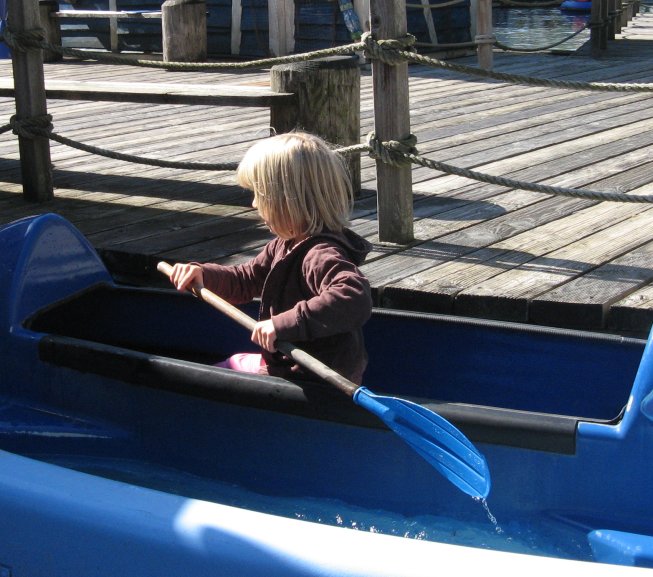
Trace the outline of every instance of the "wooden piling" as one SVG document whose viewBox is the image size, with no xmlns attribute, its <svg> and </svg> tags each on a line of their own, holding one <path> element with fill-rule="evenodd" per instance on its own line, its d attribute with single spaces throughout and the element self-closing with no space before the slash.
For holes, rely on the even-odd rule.
<svg viewBox="0 0 653 577">
<path fill-rule="evenodd" d="M 162 36 L 163 58 L 165 62 L 197 62 L 207 60 L 207 35 L 206 4 L 205 0 L 166 0 L 162 5 Z"/>
<path fill-rule="evenodd" d="M 18 121 L 41 117 L 47 114 L 42 49 L 29 49 L 25 51 L 12 50 L 12 63 L 15 89 L 16 117 Z M 39 202 L 53 199 L 53 187 L 49 138 L 40 136 L 32 137 L 18 136 L 23 192 L 25 200 Z M 38 0 L 8 0 L 8 24 L 14 35 L 41 28 Z"/>
<path fill-rule="evenodd" d="M 590 37 L 591 53 L 594 58 L 600 57 L 603 51 L 607 49 L 608 31 L 608 0 L 595 0 L 591 2 L 590 27 L 591 32 Z"/>
<path fill-rule="evenodd" d="M 379 241 L 406 245 L 413 240 L 413 209 L 411 165 L 393 166 L 376 160 L 377 186 L 378 222 Z M 372 62 L 375 130 L 376 137 L 383 142 L 394 140 L 400 141 L 410 136 L 409 92 L 408 83 L 408 65 L 405 61 L 391 65 L 374 58 Z M 370 21 L 372 35 L 378 40 L 404 38 L 407 32 L 407 24 L 405 3 L 395 0 L 371 0 L 370 5 Z"/>
<path fill-rule="evenodd" d="M 271 89 L 277 92 L 293 93 L 297 95 L 297 107 L 295 111 L 288 109 L 284 117 L 271 109 L 271 124 L 280 132 L 287 132 L 296 128 L 318 135 L 331 143 L 346 146 L 360 143 L 360 70 L 357 57 L 343 56 L 336 56 L 316 60 L 306 63 L 295 63 L 274 66 L 271 70 Z M 349 157 L 348 162 L 355 196 L 359 193 L 361 188 L 360 165 L 360 156 L 356 154 Z"/>
</svg>

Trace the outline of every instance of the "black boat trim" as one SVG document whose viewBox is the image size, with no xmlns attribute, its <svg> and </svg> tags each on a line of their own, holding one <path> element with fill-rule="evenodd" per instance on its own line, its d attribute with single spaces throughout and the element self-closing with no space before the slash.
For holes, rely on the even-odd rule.
<svg viewBox="0 0 653 577">
<path fill-rule="evenodd" d="M 193 362 L 151 354 L 107 344 L 57 335 L 43 335 L 39 343 L 39 358 L 47 363 L 109 378 L 132 384 L 220 402 L 364 427 L 385 428 L 384 424 L 371 414 L 352 403 L 350 398 L 338 392 L 328 385 L 312 382 L 292 382 L 281 378 L 242 373 Z M 433 410 L 454 424 L 474 442 L 485 443 L 565 454 L 575 454 L 576 434 L 578 423 L 589 419 L 563 415 L 540 413 L 494 407 L 406 397 Z"/>
</svg>

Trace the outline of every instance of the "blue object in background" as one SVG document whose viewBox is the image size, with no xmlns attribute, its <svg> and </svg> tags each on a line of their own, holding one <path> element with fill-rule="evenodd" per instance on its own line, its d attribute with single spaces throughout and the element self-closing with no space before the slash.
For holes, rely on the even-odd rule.
<svg viewBox="0 0 653 577">
<path fill-rule="evenodd" d="M 0 34 L 4 33 L 7 23 L 7 11 L 6 0 L 0 0 Z M 0 59 L 7 59 L 11 58 L 11 54 L 9 49 L 5 42 L 0 41 Z"/>
</svg>

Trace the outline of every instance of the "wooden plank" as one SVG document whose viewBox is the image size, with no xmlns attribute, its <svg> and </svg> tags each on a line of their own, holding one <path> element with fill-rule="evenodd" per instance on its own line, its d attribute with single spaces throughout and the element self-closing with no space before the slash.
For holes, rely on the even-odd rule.
<svg viewBox="0 0 653 577">
<path fill-rule="evenodd" d="M 274 92 L 265 88 L 255 86 L 157 83 L 115 82 L 95 82 L 56 80 L 47 80 L 45 84 L 46 96 L 50 99 L 99 100 L 122 102 L 124 101 L 148 103 L 181 104 L 198 104 L 234 106 L 267 107 L 278 101 L 294 102 L 295 96 L 291 94 Z M 0 78 L 0 96 L 14 96 L 13 80 L 9 78 Z"/>
<path fill-rule="evenodd" d="M 538 324 L 597 330 L 606 329 L 608 314 L 612 305 L 653 281 L 653 242 L 649 242 L 624 255 L 617 258 L 558 288 L 532 300 L 530 304 L 529 321 Z"/>
<path fill-rule="evenodd" d="M 377 282 L 384 284 L 383 305 L 404 308 L 425 308 L 432 311 L 452 313 L 457 293 L 480 281 L 498 273 L 496 266 L 479 264 L 502 256 L 502 250 L 518 243 L 527 263 L 530 256 L 542 255 L 550 245 L 547 237 L 556 242 L 572 242 L 574 237 L 569 234 L 566 240 L 558 235 L 551 235 L 548 228 L 557 226 L 555 221 L 593 205 L 595 201 L 554 197 L 535 204 L 532 198 L 538 198 L 537 194 L 514 191 L 508 195 L 518 199 L 527 194 L 536 195 L 529 200 L 528 195 L 523 198 L 523 208 L 502 213 L 495 210 L 495 218 L 491 218 L 493 205 L 465 203 L 463 194 L 453 206 L 451 214 L 435 212 L 436 222 L 426 219 L 425 227 L 420 220 L 415 224 L 418 235 L 427 237 L 452 230 L 454 226 L 462 227 L 462 223 L 468 223 L 468 227 L 457 233 L 439 239 L 469 249 L 457 256 L 459 261 L 425 262 L 423 269 L 414 269 L 409 277 L 392 281 L 388 278 L 377 278 Z M 614 181 L 618 181 L 624 190 L 633 189 L 650 180 L 650 170 L 646 164 L 638 166 L 650 158 L 652 141 L 648 148 L 636 146 L 631 152 L 623 151 L 623 155 L 603 161 L 603 169 L 608 173 L 618 173 L 618 177 L 604 179 L 597 189 L 609 189 Z M 571 187 L 595 174 L 595 167 L 589 167 L 582 171 L 575 171 L 572 177 L 563 175 L 555 184 Z M 610 202 L 595 209 L 600 221 L 604 219 L 603 212 L 611 213 L 615 205 Z M 539 167 L 533 167 L 533 174 L 525 180 L 536 179 Z M 512 266 L 519 267 L 519 258 L 512 255 Z M 511 259 L 504 255 L 502 267 L 506 267 Z M 522 248 L 530 237 L 530 245 L 527 251 Z M 492 247 L 484 251 L 474 252 L 482 247 Z M 629 165 L 636 165 L 632 170 L 626 170 Z M 390 273 L 396 279 L 397 270 Z M 640 210 L 636 204 L 633 210 Z"/>
<path fill-rule="evenodd" d="M 586 273 L 604 262 L 611 260 L 639 246 L 650 238 L 650 231 L 646 230 L 646 223 L 651 222 L 650 207 L 637 214 L 632 215 L 635 211 L 632 206 L 619 206 L 611 212 L 631 213 L 631 217 L 615 225 L 581 239 L 560 249 L 531 260 L 524 266 L 494 276 L 471 288 L 459 293 L 456 299 L 455 310 L 458 314 L 516 321 L 529 322 L 529 302 L 538 296 Z"/>
<path fill-rule="evenodd" d="M 653 285 L 649 285 L 629 295 L 620 301 L 612 305 L 608 315 L 607 328 L 612 331 L 622 334 L 633 334 L 645 338 L 649 333 L 653 324 Z"/>
<path fill-rule="evenodd" d="M 65 19 L 75 18 L 92 19 L 101 19 L 114 18 L 123 20 L 128 19 L 161 19 L 162 15 L 162 11 L 145 11 L 135 10 L 131 11 L 105 10 L 62 10 L 54 13 L 53 16 Z"/>
</svg>

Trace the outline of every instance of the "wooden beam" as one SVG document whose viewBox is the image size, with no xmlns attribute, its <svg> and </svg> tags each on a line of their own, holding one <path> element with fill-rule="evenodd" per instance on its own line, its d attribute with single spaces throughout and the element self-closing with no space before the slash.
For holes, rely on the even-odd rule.
<svg viewBox="0 0 653 577">
<path fill-rule="evenodd" d="M 114 18 L 123 20 L 128 19 L 162 19 L 162 11 L 124 11 L 102 10 L 63 10 L 55 12 L 54 16 L 58 18 L 62 18 L 66 19 L 70 18 L 99 19 Z"/>
<path fill-rule="evenodd" d="M 252 107 L 268 107 L 273 105 L 294 104 L 297 97 L 293 94 L 273 91 L 264 87 L 217 84 L 213 85 L 201 84 L 184 84 L 137 82 L 121 82 L 101 81 L 95 82 L 56 80 L 48 80 L 45 84 L 45 97 L 52 99 L 127 102 L 137 102 L 163 104 L 195 104 Z M 0 96 L 13 96 L 18 93 L 11 78 L 0 78 Z"/>
</svg>

